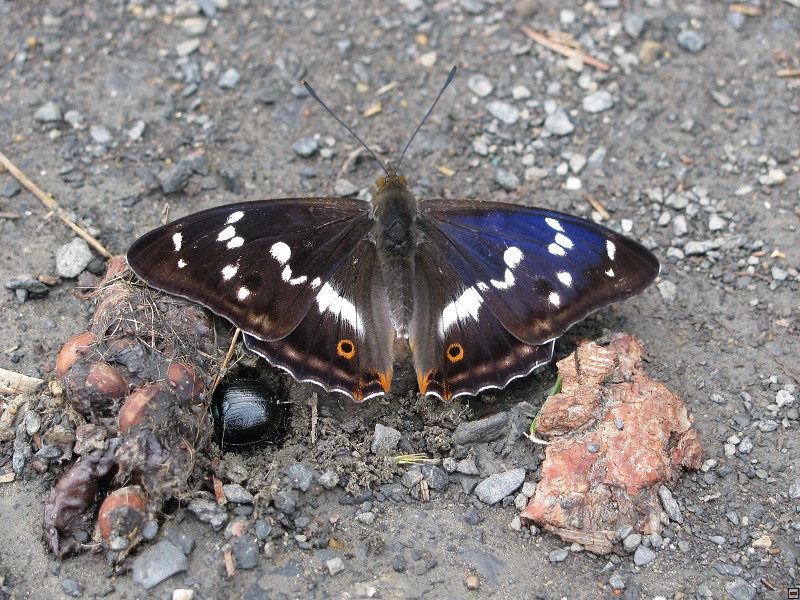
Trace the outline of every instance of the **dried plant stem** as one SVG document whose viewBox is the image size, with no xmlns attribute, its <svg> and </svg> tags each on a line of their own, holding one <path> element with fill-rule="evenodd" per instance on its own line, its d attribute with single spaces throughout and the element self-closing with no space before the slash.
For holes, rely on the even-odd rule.
<svg viewBox="0 0 800 600">
<path fill-rule="evenodd" d="M 106 258 L 111 258 L 112 254 L 95 238 L 80 226 L 70 219 L 53 197 L 45 192 L 40 188 L 21 170 L 0 151 L 0 163 L 25 187 L 38 198 L 45 206 L 54 211 L 57 216 L 79 236 L 82 238 L 99 253 Z"/>
</svg>

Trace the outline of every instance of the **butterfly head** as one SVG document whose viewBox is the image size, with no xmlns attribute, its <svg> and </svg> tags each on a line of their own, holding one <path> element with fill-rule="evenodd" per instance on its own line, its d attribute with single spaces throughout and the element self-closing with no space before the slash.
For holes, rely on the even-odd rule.
<svg viewBox="0 0 800 600">
<path fill-rule="evenodd" d="M 408 186 L 406 178 L 397 174 L 397 169 L 388 162 L 385 168 L 386 175 L 378 179 L 376 185 L 378 193 L 393 189 L 407 190 Z"/>
</svg>

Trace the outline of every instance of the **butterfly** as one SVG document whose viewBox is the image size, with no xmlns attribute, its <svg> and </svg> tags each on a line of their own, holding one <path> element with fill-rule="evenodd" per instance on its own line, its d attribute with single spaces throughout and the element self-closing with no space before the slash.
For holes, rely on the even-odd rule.
<svg viewBox="0 0 800 600">
<path fill-rule="evenodd" d="M 640 243 L 595 223 L 557 211 L 489 201 L 415 198 L 397 169 L 388 164 L 371 201 L 335 197 L 270 199 L 224 205 L 192 214 L 144 234 L 128 249 L 127 260 L 134 273 L 150 286 L 198 302 L 242 329 L 245 346 L 299 381 L 311 382 L 359 401 L 386 394 L 390 390 L 396 337 L 409 341 L 420 392 L 447 400 L 505 386 L 551 360 L 556 339 L 574 324 L 599 308 L 641 293 L 659 274 L 659 260 Z"/>
</svg>

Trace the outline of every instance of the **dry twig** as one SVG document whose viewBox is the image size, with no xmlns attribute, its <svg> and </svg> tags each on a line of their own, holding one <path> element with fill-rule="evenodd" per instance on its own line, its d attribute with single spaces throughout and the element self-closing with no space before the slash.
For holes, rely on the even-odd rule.
<svg viewBox="0 0 800 600">
<path fill-rule="evenodd" d="M 588 193 L 583 193 L 583 198 L 599 213 L 602 218 L 606 220 L 610 219 L 610 215 L 600 202 Z"/>
<path fill-rule="evenodd" d="M 12 371 L 0 368 L 0 393 L 16 395 L 26 393 L 33 393 L 40 385 L 44 383 L 44 380 L 28 376 Z"/>
<path fill-rule="evenodd" d="M 47 207 L 55 212 L 58 217 L 78 235 L 82 238 L 99 253 L 106 258 L 112 258 L 111 253 L 95 238 L 80 226 L 70 219 L 53 197 L 45 192 L 40 188 L 22 171 L 0 151 L 0 163 L 24 186 L 32 193 Z"/>
<path fill-rule="evenodd" d="M 522 30 L 524 34 L 535 42 L 568 58 L 579 57 L 584 63 L 604 71 L 610 70 L 610 65 L 599 60 L 578 49 L 554 41 L 548 37 L 526 26 L 522 26 Z"/>
</svg>

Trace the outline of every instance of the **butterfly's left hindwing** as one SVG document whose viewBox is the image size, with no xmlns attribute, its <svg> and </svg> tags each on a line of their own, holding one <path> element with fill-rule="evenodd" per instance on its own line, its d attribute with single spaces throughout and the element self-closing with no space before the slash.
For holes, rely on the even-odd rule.
<svg viewBox="0 0 800 600">
<path fill-rule="evenodd" d="M 388 315 L 386 291 L 376 265 L 374 244 L 368 239 L 372 225 L 367 202 L 349 199 L 299 199 L 267 200 L 227 205 L 195 213 L 145 234 L 130 247 L 127 259 L 134 272 L 149 285 L 202 304 L 243 330 L 248 347 L 299 379 L 312 381 L 360 400 L 387 391 L 391 377 L 393 331 Z"/>
<path fill-rule="evenodd" d="M 312 308 L 309 313 L 289 335 L 277 341 L 261 341 L 245 333 L 244 339 L 248 348 L 266 358 L 270 363 L 286 369 L 296 380 L 315 382 L 327 390 L 341 392 L 359 401 L 382 395 L 389 390 L 392 372 L 392 342 L 395 334 L 390 322 L 386 292 L 381 272 L 377 265 L 374 244 L 365 239 L 355 247 L 349 257 L 333 275 L 330 283 L 332 289 L 343 290 L 341 295 Z"/>
</svg>

